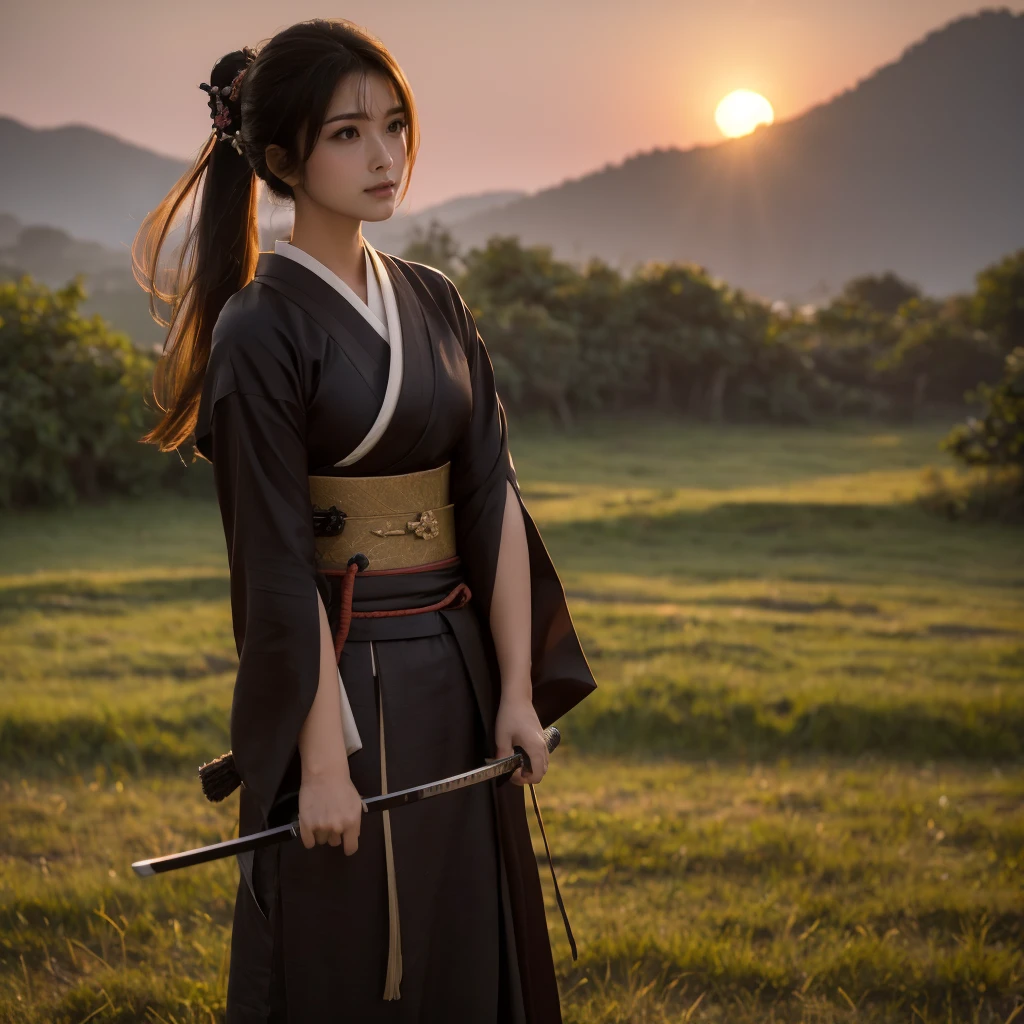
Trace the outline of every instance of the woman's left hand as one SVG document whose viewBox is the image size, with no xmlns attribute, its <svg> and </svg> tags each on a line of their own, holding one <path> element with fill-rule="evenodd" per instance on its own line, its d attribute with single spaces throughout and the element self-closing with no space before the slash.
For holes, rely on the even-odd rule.
<svg viewBox="0 0 1024 1024">
<path fill-rule="evenodd" d="M 511 781 L 518 785 L 540 782 L 547 770 L 549 756 L 540 722 L 532 703 L 528 699 L 501 699 L 496 721 L 495 734 L 498 759 L 512 755 L 514 746 L 520 746 L 530 759 L 531 771 L 527 774 L 520 768 L 511 777 Z"/>
</svg>

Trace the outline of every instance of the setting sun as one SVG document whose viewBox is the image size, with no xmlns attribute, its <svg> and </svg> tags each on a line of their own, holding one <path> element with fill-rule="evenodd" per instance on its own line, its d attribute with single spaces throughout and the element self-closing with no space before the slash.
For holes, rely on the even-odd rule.
<svg viewBox="0 0 1024 1024">
<path fill-rule="evenodd" d="M 759 125 L 774 123 L 774 111 L 768 100 L 758 93 L 749 90 L 741 89 L 734 91 L 721 100 L 716 109 L 715 120 L 722 133 L 728 137 L 733 138 L 749 134 Z"/>
</svg>

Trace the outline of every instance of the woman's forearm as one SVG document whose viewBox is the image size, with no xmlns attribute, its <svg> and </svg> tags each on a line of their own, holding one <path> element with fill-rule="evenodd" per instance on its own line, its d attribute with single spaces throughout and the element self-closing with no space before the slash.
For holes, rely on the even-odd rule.
<svg viewBox="0 0 1024 1024">
<path fill-rule="evenodd" d="M 531 590 L 529 556 L 525 526 L 518 497 L 510 482 L 506 482 L 507 491 L 498 558 L 490 612 L 490 624 L 501 675 L 502 700 L 532 701 L 531 668 Z"/>
<path fill-rule="evenodd" d="M 340 695 L 337 665 L 335 661 L 333 640 L 323 603 L 318 590 L 317 597 L 320 626 L 320 671 L 317 693 L 299 735 L 299 748 L 304 775 L 311 773 L 316 774 L 339 773 L 348 777 L 348 763 L 342 726 Z"/>
<path fill-rule="evenodd" d="M 308 849 L 319 843 L 335 846 L 343 845 L 346 855 L 356 853 L 361 826 L 362 803 L 351 781 L 342 724 L 340 686 L 333 640 L 323 603 L 317 592 L 320 626 L 320 673 L 317 693 L 299 735 L 302 776 L 299 793 L 299 826 L 303 845 Z"/>
</svg>

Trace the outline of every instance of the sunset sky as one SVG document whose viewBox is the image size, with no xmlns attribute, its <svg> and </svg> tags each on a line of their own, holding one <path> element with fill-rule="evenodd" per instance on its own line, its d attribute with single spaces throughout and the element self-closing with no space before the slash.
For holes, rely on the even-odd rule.
<svg viewBox="0 0 1024 1024">
<path fill-rule="evenodd" d="M 849 87 L 932 29 L 979 7 L 964 0 L 639 0 L 626 4 L 604 0 L 523 0 L 483 3 L 478 0 L 353 0 L 342 4 L 179 0 L 168 4 L 138 0 L 16 0 L 6 5 L 0 47 L 0 113 L 39 127 L 83 122 L 166 154 L 188 158 L 210 130 L 205 97 L 197 88 L 221 53 L 256 42 L 295 21 L 314 16 L 350 18 L 382 38 L 404 68 L 419 104 L 424 138 L 409 201 L 413 210 L 453 196 L 501 188 L 538 189 L 655 147 L 686 146 L 721 139 L 714 117 L 716 104 L 733 89 L 751 89 L 768 97 L 779 121 L 793 116 Z M 1024 12 L 1024 0 L 1002 6 Z"/>
</svg>

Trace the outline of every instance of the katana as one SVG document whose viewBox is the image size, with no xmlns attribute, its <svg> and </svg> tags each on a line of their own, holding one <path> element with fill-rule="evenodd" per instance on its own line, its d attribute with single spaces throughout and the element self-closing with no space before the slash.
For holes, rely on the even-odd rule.
<svg viewBox="0 0 1024 1024">
<path fill-rule="evenodd" d="M 419 786 L 363 799 L 362 806 L 365 813 L 389 810 L 495 779 L 509 776 L 521 768 L 530 771 L 530 762 L 525 750 L 516 746 L 512 755 L 489 763 L 477 769 Z M 300 833 L 298 820 L 263 831 L 191 850 L 135 862 L 131 865 L 137 875 L 145 877 L 241 854 L 296 838 Z M 556 749 L 561 735 L 555 726 L 549 726 L 544 732 L 545 743 L 549 753 Z"/>
</svg>

